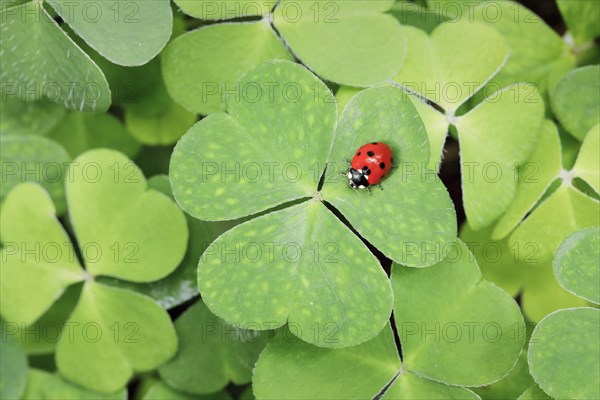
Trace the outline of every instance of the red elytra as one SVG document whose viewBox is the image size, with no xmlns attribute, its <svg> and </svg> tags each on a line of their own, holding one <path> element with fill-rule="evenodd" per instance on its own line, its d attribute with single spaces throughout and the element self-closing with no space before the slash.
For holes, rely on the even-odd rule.
<svg viewBox="0 0 600 400">
<path fill-rule="evenodd" d="M 364 145 L 357 150 L 352 159 L 351 163 L 351 167 L 347 172 L 347 176 L 349 180 L 349 187 L 356 189 L 367 189 L 371 186 L 380 183 L 383 178 L 390 172 L 393 162 L 393 154 L 392 150 L 386 143 L 380 142 L 373 142 Z"/>
</svg>

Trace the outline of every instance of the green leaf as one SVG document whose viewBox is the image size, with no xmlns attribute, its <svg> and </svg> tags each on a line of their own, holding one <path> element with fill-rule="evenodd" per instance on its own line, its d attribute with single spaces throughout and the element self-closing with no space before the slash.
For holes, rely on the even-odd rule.
<svg viewBox="0 0 600 400">
<path fill-rule="evenodd" d="M 107 81 L 101 71 L 79 47 L 60 29 L 58 25 L 45 10 L 42 2 L 32 1 L 27 3 L 2 11 L 0 29 L 2 36 L 0 43 L 0 53 L 2 53 L 1 71 L 0 75 L 3 83 L 3 96 L 17 98 L 21 101 L 37 101 L 43 98 L 60 104 L 69 109 L 100 112 L 108 110 L 111 96 Z"/>
<path fill-rule="evenodd" d="M 461 152 L 462 185 L 465 211 L 471 227 L 477 230 L 489 225 L 505 211 L 515 196 L 517 185 L 515 181 L 515 166 L 525 163 L 533 151 L 540 133 L 540 127 L 544 117 L 544 104 L 535 86 L 528 84 L 515 84 L 493 94 L 465 115 L 458 117 L 455 124 L 458 130 Z"/>
<path fill-rule="evenodd" d="M 248 97 L 254 98 L 256 94 L 254 85 L 247 82 L 243 85 L 236 84 L 243 74 L 265 61 L 275 59 L 291 60 L 292 58 L 285 46 L 280 42 L 267 20 L 258 22 L 222 24 L 212 25 L 184 34 L 169 44 L 161 56 L 163 69 L 163 75 L 167 89 L 172 98 L 191 112 L 205 114 L 225 110 L 225 96 L 233 97 L 237 102 L 246 101 Z"/>
<path fill-rule="evenodd" d="M 175 354 L 177 346 L 177 337 L 168 314 L 151 299 L 143 295 L 89 281 L 84 286 L 79 303 L 67 323 L 72 325 L 73 335 L 63 335 L 57 345 L 56 360 L 58 369 L 64 377 L 87 388 L 104 393 L 110 393 L 122 389 L 134 373 L 152 370 L 167 361 Z"/>
<path fill-rule="evenodd" d="M 298 340 L 287 329 L 278 334 L 262 353 L 254 371 L 253 383 L 255 396 L 260 399 L 308 399 L 325 398 L 329 399 L 372 398 L 382 390 L 399 372 L 401 365 L 391 329 L 388 323 L 381 333 L 374 338 L 357 346 L 341 349 L 328 349 L 318 348 Z"/>
<path fill-rule="evenodd" d="M 274 25 L 284 41 L 291 49 L 296 57 L 322 78 L 341 84 L 353 86 L 368 86 L 391 79 L 398 73 L 404 60 L 405 52 L 404 37 L 399 23 L 393 16 L 384 13 L 390 9 L 394 0 L 360 1 L 334 1 L 298 2 L 291 0 L 283 0 L 278 3 L 273 16 Z"/>
<path fill-rule="evenodd" d="M 58 215 L 63 214 L 66 210 L 64 187 L 64 181 L 68 174 L 70 158 L 66 151 L 58 144 L 43 137 L 31 135 L 20 136 L 14 135 L 2 135 L 0 139 L 0 174 L 2 178 L 2 184 L 0 188 L 0 201 L 4 199 L 9 192 L 20 183 L 33 182 L 40 184 L 49 194 L 56 205 Z"/>
<path fill-rule="evenodd" d="M 65 109 L 59 105 L 46 101 L 28 102 L 24 102 L 15 97 L 10 97 L 0 102 L 0 136 L 5 135 L 43 135 L 53 129 L 65 115 Z"/>
<path fill-rule="evenodd" d="M 551 398 L 536 385 L 531 387 L 524 392 L 519 396 L 517 400 L 552 400 Z"/>
<path fill-rule="evenodd" d="M 501 378 L 511 370 L 517 361 L 525 340 L 525 325 L 518 306 L 510 296 L 495 285 L 483 280 L 472 255 L 463 243 L 459 241 L 446 259 L 432 267 L 424 269 L 409 268 L 393 265 L 392 280 L 395 297 L 394 315 L 404 354 L 403 362 L 408 369 L 424 377 L 454 385 L 478 386 L 491 383 Z M 435 286 L 435 297 L 430 291 Z"/>
<path fill-rule="evenodd" d="M 29 325 L 39 318 L 65 290 L 68 286 L 84 279 L 83 272 L 79 265 L 69 238 L 56 218 L 53 204 L 47 193 L 38 185 L 27 183 L 18 186 L 10 192 L 4 201 L 0 215 L 0 236 L 2 240 L 1 254 L 3 263 L 0 273 L 1 277 L 0 284 L 2 295 L 0 306 L 0 312 L 7 321 Z"/>
<path fill-rule="evenodd" d="M 228 99 L 228 114 L 216 113 L 202 120 L 189 130 L 178 143 L 171 158 L 170 177 L 174 195 L 179 205 L 187 213 L 202 220 L 223 220 L 243 217 L 283 203 L 314 195 L 329 150 L 336 121 L 336 107 L 332 94 L 326 86 L 303 67 L 290 62 L 272 61 L 263 64 L 247 74 L 238 85 L 242 87 L 253 87 L 255 102 L 245 96 L 238 102 L 233 96 Z M 295 88 L 288 94 L 285 88 Z"/>
<path fill-rule="evenodd" d="M 586 301 L 570 293 L 559 285 L 553 273 L 553 269 L 550 261 L 540 263 L 536 256 L 536 250 L 535 243 L 531 242 L 526 242 L 526 244 L 521 246 L 527 248 L 527 257 L 533 260 L 527 279 L 524 283 L 524 289 L 521 295 L 521 301 L 522 311 L 529 321 L 538 322 L 547 315 L 558 310 L 571 307 L 579 307 L 589 305 Z"/>
<path fill-rule="evenodd" d="M 527 162 L 523 163 L 518 173 L 518 183 L 515 196 L 508 208 L 493 228 L 492 238 L 497 239 L 504 238 L 516 227 L 535 206 L 552 184 L 559 176 L 562 166 L 561 144 L 557 128 L 551 121 L 545 120 L 540 129 L 539 140 L 532 155 Z"/>
<path fill-rule="evenodd" d="M 165 309 L 172 308 L 199 295 L 197 280 L 197 268 L 200 257 L 213 240 L 219 235 L 231 227 L 235 223 L 212 223 L 201 221 L 186 215 L 189 237 L 186 255 L 175 271 L 160 280 L 148 283 L 134 283 L 106 277 L 102 277 L 101 281 L 106 282 L 120 287 L 129 288 L 153 298 Z M 148 180 L 148 188 L 156 190 L 172 198 L 171 189 L 167 175 L 156 175 Z"/>
<path fill-rule="evenodd" d="M 466 222 L 461 228 L 460 238 L 466 245 L 473 254 L 481 270 L 483 278 L 492 283 L 498 286 L 512 296 L 516 297 L 525 286 L 530 267 L 529 263 L 520 260 L 515 253 L 514 249 L 509 248 L 507 239 L 496 241 L 491 238 L 492 229 L 489 227 L 475 232 Z M 516 249 L 523 251 L 527 249 Z"/>
<path fill-rule="evenodd" d="M 223 391 L 207 395 L 195 395 L 179 392 L 171 388 L 163 382 L 158 382 L 150 388 L 143 398 L 143 400 L 232 400 L 231 396 L 227 392 Z"/>
<path fill-rule="evenodd" d="M 600 100 L 597 95 L 600 90 L 600 66 L 596 65 L 576 69 L 561 79 L 551 97 L 553 111 L 560 122 L 568 132 L 581 141 L 585 136 L 588 131 L 600 122 Z"/>
<path fill-rule="evenodd" d="M 469 18 L 479 22 L 486 23 L 491 27 L 496 29 L 504 38 L 509 47 L 510 55 L 505 65 L 487 86 L 484 90 L 489 94 L 498 89 L 516 82 L 528 82 L 536 84 L 540 92 L 545 94 L 547 90 L 552 90 L 560 78 L 575 66 L 575 57 L 563 39 L 535 13 L 518 3 L 511 1 L 498 1 L 493 3 L 481 2 L 470 10 L 462 13 L 464 19 Z"/>
<path fill-rule="evenodd" d="M 175 0 L 175 2 L 181 9 L 185 13 L 193 17 L 205 20 L 221 20 L 232 19 L 241 17 L 260 16 L 267 15 L 277 2 L 276 0 L 267 0 L 258 2 L 251 0 L 227 0 L 216 2 L 209 0 Z"/>
<path fill-rule="evenodd" d="M 123 400 L 127 399 L 127 390 L 123 389 L 113 393 L 107 394 L 95 392 L 70 383 L 64 379 L 59 375 L 35 369 L 30 369 L 28 375 L 28 384 L 27 391 L 24 397 L 26 399 L 50 399 L 73 400 Z"/>
<path fill-rule="evenodd" d="M 402 90 L 392 87 L 380 87 L 366 90 L 354 96 L 345 109 L 336 131 L 335 139 L 329 159 L 322 198 L 337 208 L 358 232 L 390 258 L 400 263 L 417 267 L 432 265 L 444 257 L 444 248 L 455 240 L 456 234 L 456 219 L 453 205 L 446 190 L 435 172 L 426 169 L 429 159 L 429 144 L 423 124 L 413 104 Z M 382 182 L 383 190 L 373 189 L 373 193 L 358 193 L 348 189 L 347 178 L 338 177 L 339 172 L 347 169 L 346 162 L 362 144 L 381 140 L 393 148 L 396 169 Z M 377 203 L 376 207 L 366 206 L 366 202 Z M 334 173 L 328 172 L 332 165 Z M 390 236 L 395 237 L 393 241 L 388 240 Z"/>
<path fill-rule="evenodd" d="M 529 367 L 527 361 L 527 352 L 523 351 L 521 354 L 517 363 L 509 373 L 509 374 L 491 385 L 478 388 L 473 388 L 473 391 L 479 395 L 483 400 L 501 400 L 517 398 L 522 392 L 535 384 L 529 372 Z"/>
<path fill-rule="evenodd" d="M 597 218 L 600 212 L 600 202 L 585 195 L 574 188 L 567 182 L 563 182 L 559 188 L 548 198 L 539 205 L 509 237 L 509 245 L 521 246 L 525 243 L 531 243 L 534 247 L 532 257 L 539 262 L 548 262 L 552 260 L 555 251 L 567 235 L 579 229 L 597 225 Z"/>
<path fill-rule="evenodd" d="M 580 178 L 587 182 L 597 193 L 600 193 L 600 124 L 596 124 L 586 135 L 582 145 L 577 159 L 572 171 L 575 176 Z"/>
<path fill-rule="evenodd" d="M 162 105 L 158 111 L 149 112 L 139 107 L 130 107 L 126 108 L 124 117 L 127 130 L 141 143 L 148 145 L 168 145 L 174 143 L 195 123 L 197 119 L 195 114 L 189 112 L 172 100 L 171 100 L 163 87 L 158 96 L 162 99 L 156 101 Z"/>
<path fill-rule="evenodd" d="M 79 283 L 69 286 L 64 292 L 41 317 L 32 324 L 25 326 L 15 323 L 11 325 L 15 328 L 13 336 L 20 341 L 25 352 L 30 356 L 37 356 L 50 355 L 53 361 L 53 355 L 56 345 L 65 329 L 64 325 L 67 320 L 74 309 L 76 305 L 83 285 Z"/>
<path fill-rule="evenodd" d="M 157 55 L 168 41 L 172 30 L 172 11 L 168 0 L 155 0 L 151 1 L 135 0 L 122 0 L 111 2 L 99 2 L 80 8 L 67 0 L 48 0 L 48 2 L 67 24 L 92 47 L 109 60 L 120 65 L 133 66 L 145 64 Z"/>
<path fill-rule="evenodd" d="M 305 399 L 326 398 L 331 399 L 374 398 L 382 392 L 385 399 L 479 399 L 475 394 L 463 388 L 449 386 L 423 378 L 402 367 L 391 328 L 388 324 L 377 337 L 357 346 L 334 350 L 315 347 L 294 339 L 289 331 L 283 330 L 266 348 L 261 355 L 255 369 L 253 379 L 255 394 L 262 399 Z"/>
<path fill-rule="evenodd" d="M 260 353 L 266 344 L 269 337 L 269 333 L 262 334 L 256 331 L 241 329 L 235 326 L 230 326 L 210 312 L 200 300 L 188 309 L 176 320 L 175 325 L 179 340 L 179 347 L 177 355 L 169 362 L 161 367 L 159 371 L 161 378 L 172 387 L 183 392 L 199 394 L 208 394 L 222 389 L 231 381 L 236 384 L 240 385 L 250 382 L 252 371 Z"/>
<path fill-rule="evenodd" d="M 565 398 L 588 399 L 600 398 L 600 388 L 597 384 L 597 380 L 600 375 L 600 360 L 597 356 L 600 352 L 600 310 L 589 308 L 577 308 L 573 309 L 561 310 L 547 316 L 536 327 L 532 336 L 528 356 L 531 374 L 540 387 L 550 396 L 558 399 Z"/>
<path fill-rule="evenodd" d="M 0 398 L 5 399 L 19 399 L 25 390 L 26 385 L 27 367 L 27 360 L 25 355 L 18 343 L 7 331 L 6 326 L 0 325 L 0 332 L 2 339 L 0 342 L 0 353 L 3 355 L 0 358 Z"/>
<path fill-rule="evenodd" d="M 480 23 L 469 23 L 461 21 L 452 23 L 443 23 L 434 30 L 430 37 L 418 29 L 411 27 L 403 27 L 408 46 L 406 62 L 394 80 L 410 91 L 415 92 L 440 105 L 445 111 L 446 115 L 453 116 L 456 110 L 491 79 L 504 64 L 508 55 L 508 49 L 502 36 L 492 28 Z"/>
<path fill-rule="evenodd" d="M 276 328 L 288 322 L 293 333 L 305 341 L 324 347 L 343 347 L 359 344 L 377 335 L 382 329 L 390 315 L 392 299 L 389 281 L 375 258 L 360 240 L 347 228 L 321 203 L 313 200 L 259 217 L 237 226 L 219 237 L 204 254 L 199 265 L 198 280 L 200 291 L 207 306 L 216 314 L 229 323 L 245 329 L 263 330 Z"/>
<path fill-rule="evenodd" d="M 600 269 L 598 265 L 598 260 L 600 260 L 600 229 L 596 227 L 583 230 L 577 231 L 566 238 L 562 243 L 556 252 L 553 264 L 555 276 L 561 286 L 570 292 L 589 301 L 600 304 L 600 288 L 598 284 L 600 281 Z"/>
<path fill-rule="evenodd" d="M 185 218 L 176 205 L 166 196 L 154 190 L 147 190 L 147 183 L 139 168 L 125 156 L 112 150 L 100 149 L 86 152 L 77 158 L 73 163 L 71 178 L 66 184 L 66 192 L 69 205 L 69 214 L 89 273 L 95 276 L 100 275 L 110 276 L 135 282 L 149 282 L 162 278 L 174 270 L 181 261 L 185 253 L 188 235 Z"/>
<path fill-rule="evenodd" d="M 561 14 L 566 22 L 569 32 L 577 44 L 586 44 L 586 42 L 593 41 L 596 37 L 600 36 L 600 28 L 597 23 L 600 19 L 600 5 L 595 0 L 581 0 L 577 1 L 561 0 L 557 0 L 557 4 Z"/>
<path fill-rule="evenodd" d="M 130 157 L 134 156 L 139 150 L 140 144 L 135 140 L 118 119 L 110 114 L 90 114 L 75 112 L 70 112 L 53 130 L 49 132 L 48 137 L 61 144 L 69 153 L 74 158 L 88 150 L 99 148 L 105 148 L 117 150 Z"/>
</svg>

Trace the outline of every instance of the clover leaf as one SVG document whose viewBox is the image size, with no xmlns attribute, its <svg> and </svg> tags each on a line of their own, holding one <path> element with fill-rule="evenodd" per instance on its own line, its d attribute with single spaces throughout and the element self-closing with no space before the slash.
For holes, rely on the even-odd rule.
<svg viewBox="0 0 600 400">
<path fill-rule="evenodd" d="M 597 262 L 600 258 L 600 232 L 598 227 L 578 231 L 567 237 L 557 250 L 554 261 L 554 273 L 559 283 L 567 290 L 576 295 L 594 303 L 600 304 L 600 289 L 597 284 L 600 279 L 600 269 Z"/>
<path fill-rule="evenodd" d="M 200 301 L 187 309 L 176 321 L 175 325 L 179 340 L 179 349 L 177 355 L 170 361 L 159 368 L 160 377 L 173 388 L 186 393 L 203 394 L 213 393 L 224 388 L 230 380 L 238 385 L 250 382 L 252 370 L 260 353 L 267 342 L 269 336 L 268 332 L 262 334 L 256 331 L 247 330 L 228 325 L 209 311 L 210 310 Z"/>
<path fill-rule="evenodd" d="M 375 338 L 356 346 L 336 350 L 318 348 L 299 341 L 287 330 L 280 332 L 261 354 L 255 368 L 253 382 L 257 398 L 370 398 L 378 396 L 385 398 L 425 398 L 429 399 L 478 398 L 473 392 L 458 386 L 490 383 L 504 376 L 516 363 L 525 339 L 523 320 L 516 303 L 504 292 L 486 281 L 482 281 L 477 266 L 464 244 L 457 242 L 454 253 L 440 263 L 425 269 L 416 269 L 394 265 L 392 275 L 395 298 L 394 317 L 403 355 L 401 361 L 395 343 L 394 334 L 388 324 Z M 436 287 L 435 297 L 427 288 Z M 494 332 L 485 333 L 493 324 Z M 493 356 L 495 363 L 485 362 Z M 327 382 L 338 382 L 328 386 Z"/>
<path fill-rule="evenodd" d="M 7 334 L 5 327 L 1 324 L 0 331 L 2 338 L 0 342 L 0 353 L 3 355 L 0 358 L 0 398 L 5 399 L 19 399 L 24 392 L 26 386 L 27 364 L 27 359 L 25 354 L 15 339 Z"/>
<path fill-rule="evenodd" d="M 397 73 L 403 62 L 405 51 L 403 34 L 399 24 L 391 15 L 385 13 L 395 2 L 391 0 L 365 1 L 352 2 L 340 1 L 297 2 L 293 0 L 283 0 L 278 3 L 273 15 L 273 25 L 281 35 L 282 39 L 298 59 L 323 79 L 347 85 L 364 87 L 390 79 Z M 316 46 L 317 43 L 322 43 L 324 38 L 328 46 Z"/>
<path fill-rule="evenodd" d="M 600 129 L 592 130 L 587 136 L 576 162 L 577 167 L 569 171 L 561 169 L 560 146 L 556 130 L 550 127 L 540 142 L 544 149 L 538 152 L 526 176 L 519 185 L 517 199 L 498 223 L 492 237 L 500 238 L 510 233 L 509 246 L 519 246 L 530 242 L 535 248 L 535 259 L 542 263 L 551 261 L 555 250 L 565 237 L 576 230 L 596 225 L 597 216 L 600 211 L 600 202 L 594 198 L 587 195 L 574 186 L 574 178 L 581 178 L 597 186 L 599 171 L 589 171 L 587 166 L 594 163 L 593 159 L 598 159 L 599 150 L 597 146 Z M 539 201 L 543 193 L 549 191 L 552 182 L 559 180 L 559 187 Z M 542 226 L 552 226 L 551 230 L 543 229 Z"/>
<path fill-rule="evenodd" d="M 566 42 L 536 14 L 517 2 L 509 1 L 498 1 L 493 3 L 482 2 L 470 11 L 462 13 L 463 19 L 470 18 L 494 28 L 503 36 L 509 48 L 510 56 L 504 66 L 487 86 L 491 89 L 492 85 L 503 87 L 515 82 L 528 82 L 535 83 L 541 93 L 552 91 L 559 79 L 575 66 L 575 57 Z"/>
<path fill-rule="evenodd" d="M 0 29 L 2 36 L 0 42 L 2 81 L 7 83 L 3 88 L 3 95 L 22 101 L 33 101 L 45 99 L 62 104 L 65 108 L 86 111 L 106 111 L 110 104 L 110 91 L 103 73 L 75 43 L 64 33 L 39 1 L 32 1 L 2 10 Z M 62 61 L 69 60 L 68 64 Z"/>
<path fill-rule="evenodd" d="M 596 37 L 600 36 L 600 28 L 596 22 L 600 19 L 600 5 L 594 1 L 580 1 L 576 2 L 565 0 L 557 0 L 557 4 L 561 14 L 566 22 L 569 32 L 569 36 L 576 44 L 585 46 L 588 42 L 593 41 Z"/>
<path fill-rule="evenodd" d="M 231 400 L 232 398 L 227 391 L 223 391 L 206 395 L 190 394 L 177 391 L 162 382 L 157 382 L 150 387 L 144 396 L 142 400 Z"/>
<path fill-rule="evenodd" d="M 483 399 L 511 399 L 516 398 L 533 385 L 535 384 L 529 372 L 529 367 L 527 361 L 527 352 L 524 350 L 521 354 L 516 364 L 508 374 L 500 380 L 490 385 L 481 387 L 473 388 L 473 391 L 479 395 Z"/>
<path fill-rule="evenodd" d="M 560 310 L 545 317 L 536 327 L 533 333 L 528 355 L 531 374 L 541 389 L 553 398 L 600 398 L 600 388 L 597 384 L 597 378 L 600 374 L 600 361 L 597 356 L 600 352 L 600 310 L 592 308 L 583 307 Z M 559 363 L 562 368 L 555 368 Z"/>
<path fill-rule="evenodd" d="M 477 395 L 463 388 L 448 386 L 425 378 L 403 369 L 394 340 L 393 332 L 388 324 L 376 337 L 357 346 L 337 350 L 318 348 L 295 339 L 288 330 L 277 335 L 261 354 L 254 372 L 254 392 L 258 399 L 306 399 L 325 397 L 332 399 L 363 398 L 372 398 L 384 391 L 384 398 L 396 398 L 401 399 L 416 398 L 439 399 L 478 399 Z M 337 385 L 329 385 L 328 382 L 337 382 Z"/>
<path fill-rule="evenodd" d="M 52 399 L 75 400 L 125 400 L 127 397 L 127 389 L 122 389 L 113 393 L 106 394 L 93 391 L 72 384 L 65 380 L 59 375 L 36 369 L 30 369 L 27 376 L 27 389 L 23 399 Z"/>
<path fill-rule="evenodd" d="M 32 135 L 21 136 L 17 135 L 1 135 L 0 140 L 0 173 L 2 177 L 2 184 L 0 188 L 0 201 L 4 199 L 9 191 L 19 184 L 28 181 L 33 181 L 42 185 L 50 195 L 56 205 L 58 214 L 63 214 L 66 210 L 66 206 L 64 190 L 64 181 L 68 173 L 68 166 L 71 160 L 64 148 L 58 144 L 43 137 Z"/>
<path fill-rule="evenodd" d="M 167 46 L 162 56 L 163 76 L 168 91 L 171 97 L 189 111 L 205 115 L 225 109 L 225 97 L 228 92 L 241 92 L 234 85 L 246 72 L 263 62 L 272 59 L 284 59 L 291 60 L 292 56 L 278 38 L 268 21 L 210 25 L 182 35 Z M 210 63 L 202 62 L 207 59 L 212 59 Z M 244 51 L 244 49 L 253 49 L 253 51 Z"/>
<path fill-rule="evenodd" d="M 146 181 L 137 167 L 122 154 L 109 150 L 94 150 L 83 154 L 73 162 L 71 179 L 65 184 L 70 219 L 86 271 L 81 268 L 67 234 L 55 218 L 52 202 L 40 186 L 25 183 L 12 190 L 4 201 L 0 218 L 2 222 L 2 254 L 7 260 L 2 269 L 2 297 L 0 311 L 7 322 L 27 325 L 39 319 L 68 286 L 84 281 L 78 302 L 65 325 L 69 330 L 61 336 L 56 349 L 56 362 L 61 375 L 89 389 L 104 392 L 113 392 L 122 388 L 135 371 L 151 370 L 168 360 L 176 351 L 176 336 L 168 314 L 150 298 L 131 291 L 108 286 L 93 279 L 97 276 L 109 276 L 137 282 L 153 281 L 168 275 L 182 259 L 187 241 L 187 231 L 183 214 L 168 197 L 146 188 Z"/>
<path fill-rule="evenodd" d="M 600 65 L 579 68 L 562 77 L 555 90 L 551 95 L 552 103 L 552 108 L 558 119 L 566 130 L 579 140 L 583 140 L 589 130 L 600 122 L 600 100 L 597 95 L 600 88 Z"/>
<path fill-rule="evenodd" d="M 140 145 L 132 136 L 118 119 L 112 115 L 107 113 L 103 114 L 95 114 L 76 112 L 68 112 L 65 118 L 60 121 L 54 129 L 49 132 L 47 136 L 51 139 L 61 144 L 68 152 L 74 158 L 88 150 L 102 148 L 117 150 L 130 157 L 134 156 L 140 149 Z"/>
<path fill-rule="evenodd" d="M 166 44 L 171 34 L 172 28 L 172 11 L 168 0 L 143 1 L 139 0 L 128 1 L 122 0 L 114 2 L 99 2 L 80 10 L 67 0 L 48 0 L 48 2 L 70 27 L 93 48 L 110 61 L 121 65 L 130 66 L 142 65 L 156 56 Z"/>
<path fill-rule="evenodd" d="M 0 101 L 0 136 L 6 134 L 21 135 L 28 134 L 41 135 L 45 134 L 54 128 L 65 115 L 65 109 L 57 104 L 46 101 L 28 102 L 22 102 L 17 98 L 9 97 L 4 101 Z"/>
<path fill-rule="evenodd" d="M 522 395 L 517 398 L 517 400 L 552 400 L 551 398 L 536 385 L 531 387 L 521 394 Z"/>
<path fill-rule="evenodd" d="M 292 331 L 304 340 L 321 346 L 340 347 L 360 343 L 376 335 L 383 327 L 391 309 L 391 291 L 385 275 L 371 253 L 320 200 L 337 208 L 364 237 L 393 259 L 415 266 L 431 265 L 443 257 L 444 247 L 454 239 L 456 224 L 452 206 L 447 193 L 432 171 L 427 171 L 429 146 L 424 128 L 412 103 L 400 89 L 390 87 L 372 88 L 358 96 L 347 106 L 336 131 L 336 107 L 331 93 L 319 80 L 298 64 L 282 61 L 272 61 L 259 66 L 238 83 L 240 87 L 256 86 L 262 95 L 253 100 L 228 98 L 228 113 L 213 114 L 196 124 L 177 144 L 171 160 L 170 178 L 175 198 L 184 211 L 199 219 L 212 220 L 238 218 L 279 206 L 277 210 L 239 225 L 218 238 L 206 251 L 199 264 L 198 283 L 205 302 L 212 311 L 231 324 L 257 323 L 261 329 L 275 328 L 288 322 L 296 328 Z M 404 170 L 392 173 L 383 192 L 359 193 L 350 190 L 338 175 L 344 159 L 352 155 L 358 143 L 385 139 L 398 154 L 398 168 L 415 167 L 403 176 Z M 396 235 L 401 241 L 394 246 L 382 241 L 383 235 Z M 391 210 L 395 216 L 394 224 L 389 224 L 389 212 L 384 216 L 381 210 Z M 320 192 L 318 183 L 326 165 L 324 187 Z M 411 242 L 405 231 L 413 232 L 419 241 Z M 369 100 L 378 98 L 378 108 L 370 108 Z M 371 319 L 367 325 L 364 315 L 366 306 Z M 280 90 L 294 86 L 295 94 Z M 359 220 L 359 207 L 367 220 Z M 264 92 L 270 86 L 276 90 Z"/>
<path fill-rule="evenodd" d="M 399 70 L 404 59 L 404 39 L 400 26 L 392 16 L 384 13 L 394 4 L 392 0 L 350 2 L 337 0 L 309 2 L 279 1 L 274 10 L 270 11 L 271 1 L 260 3 L 236 0 L 215 3 L 179 0 L 183 11 L 198 18 L 211 19 L 233 18 L 250 15 L 263 16 L 261 21 L 243 21 L 210 25 L 185 34 L 166 47 L 163 59 L 163 72 L 168 91 L 175 101 L 191 111 L 202 114 L 225 110 L 225 96 L 237 91 L 235 84 L 245 72 L 266 61 L 274 59 L 292 60 L 294 56 L 317 74 L 325 79 L 353 86 L 369 86 L 392 78 Z"/>
<path fill-rule="evenodd" d="M 515 193 L 514 166 L 527 160 L 535 145 L 538 135 L 538 127 L 542 121 L 544 110 L 543 101 L 532 84 L 514 84 L 492 93 L 487 93 L 488 97 L 465 114 L 457 116 L 456 111 L 491 79 L 503 67 L 508 55 L 508 49 L 501 35 L 493 29 L 482 24 L 460 21 L 455 23 L 443 23 L 434 30 L 430 37 L 416 28 L 406 27 L 405 34 L 408 38 L 407 63 L 394 79 L 397 83 L 442 107 L 448 123 L 456 127 L 461 148 L 461 165 L 464 176 L 462 182 L 465 212 L 473 229 L 478 230 L 490 225 L 509 205 Z M 439 160 L 440 154 L 432 154 L 430 158 Z M 483 148 L 480 142 L 495 144 Z M 440 141 L 434 148 L 441 148 L 444 142 Z M 503 115 L 512 115 L 509 120 Z"/>
</svg>

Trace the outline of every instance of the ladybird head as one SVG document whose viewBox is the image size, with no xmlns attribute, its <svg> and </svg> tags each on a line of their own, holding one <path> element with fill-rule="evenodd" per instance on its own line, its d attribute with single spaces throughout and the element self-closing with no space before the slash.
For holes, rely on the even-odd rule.
<svg viewBox="0 0 600 400">
<path fill-rule="evenodd" d="M 353 189 L 366 189 L 370 186 L 366 174 L 361 170 L 357 170 L 353 168 L 349 168 L 347 172 L 348 184 Z"/>
</svg>

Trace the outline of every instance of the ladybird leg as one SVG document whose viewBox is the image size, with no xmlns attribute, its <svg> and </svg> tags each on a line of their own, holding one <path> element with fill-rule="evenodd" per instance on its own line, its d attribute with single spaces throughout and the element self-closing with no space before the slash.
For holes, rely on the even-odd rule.
<svg viewBox="0 0 600 400">
<path fill-rule="evenodd" d="M 384 189 L 382 185 L 383 184 L 379 184 L 377 185 L 382 192 Z"/>
</svg>

